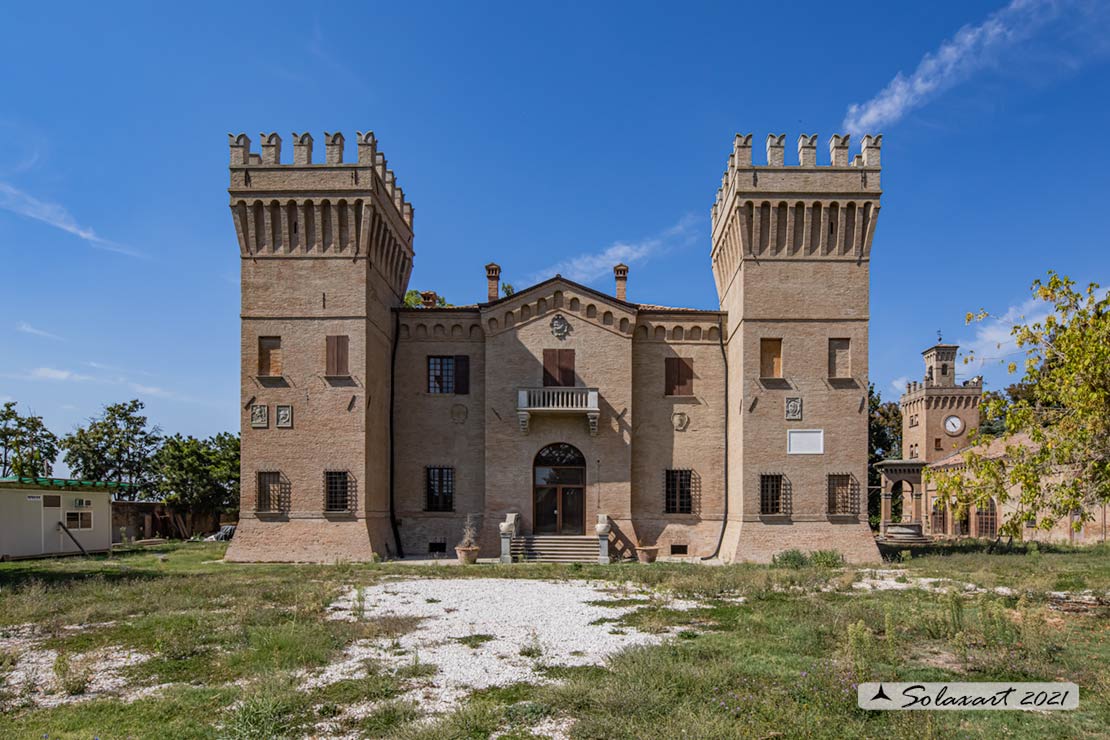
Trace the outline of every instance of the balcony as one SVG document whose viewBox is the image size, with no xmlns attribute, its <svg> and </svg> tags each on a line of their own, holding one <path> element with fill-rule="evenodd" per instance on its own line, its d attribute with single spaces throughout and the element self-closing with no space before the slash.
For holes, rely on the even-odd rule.
<svg viewBox="0 0 1110 740">
<path fill-rule="evenodd" d="M 517 414 L 521 432 L 527 435 L 531 414 L 581 414 L 586 416 L 591 436 L 596 436 L 600 414 L 598 389 L 579 387 L 544 387 L 540 388 L 518 388 L 518 397 Z"/>
</svg>

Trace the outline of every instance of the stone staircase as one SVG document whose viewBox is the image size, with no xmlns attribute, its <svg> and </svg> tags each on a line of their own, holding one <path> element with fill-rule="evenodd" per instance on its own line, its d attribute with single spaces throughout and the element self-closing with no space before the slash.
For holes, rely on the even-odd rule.
<svg viewBox="0 0 1110 740">
<path fill-rule="evenodd" d="M 878 541 L 884 545 L 895 546 L 901 545 L 907 547 L 928 545 L 932 543 L 932 538 L 924 534 L 921 522 L 902 522 L 898 523 L 887 523 L 885 534 L 879 537 Z"/>
<path fill-rule="evenodd" d="M 537 536 L 516 536 L 511 539 L 510 552 L 514 561 L 555 562 L 571 562 L 598 563 L 598 536 L 567 536 L 539 535 Z"/>
</svg>

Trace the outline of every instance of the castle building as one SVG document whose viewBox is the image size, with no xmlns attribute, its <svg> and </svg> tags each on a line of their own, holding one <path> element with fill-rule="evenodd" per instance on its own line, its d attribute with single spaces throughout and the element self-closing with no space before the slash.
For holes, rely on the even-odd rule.
<svg viewBox="0 0 1110 740">
<path fill-rule="evenodd" d="M 231 560 L 330 561 L 450 553 L 471 515 L 483 557 L 595 560 L 630 556 L 637 547 L 658 547 L 663 555 L 766 562 L 783 549 L 838 550 L 854 563 L 879 559 L 863 502 L 867 477 L 869 264 L 880 199 L 880 137 L 864 136 L 861 153 L 850 160 L 848 136 L 832 136 L 829 166 L 816 162 L 816 136 L 799 137 L 797 165 L 784 163 L 784 135 L 767 137 L 767 164 L 753 165 L 751 135 L 736 136 L 712 211 L 711 263 L 721 310 L 666 307 L 632 300 L 627 265 L 615 265 L 612 295 L 557 276 L 502 298 L 498 264 L 485 265 L 486 301 L 444 308 L 430 292 L 420 308 L 403 305 L 413 264 L 414 214 L 372 133 L 358 133 L 356 161 L 346 162 L 342 134 L 325 134 L 325 162 L 313 163 L 313 137 L 294 134 L 293 163 L 282 162 L 280 136 L 263 134 L 260 154 L 245 135 L 230 136 L 230 205 L 241 254 L 242 496 L 240 526 L 226 556 Z"/>
<path fill-rule="evenodd" d="M 979 428 L 983 383 L 981 375 L 957 383 L 956 370 L 959 346 L 939 342 L 922 352 L 926 369 L 923 380 L 909 382 L 899 402 L 902 418 L 902 459 L 884 461 L 876 465 L 881 473 L 881 538 L 891 543 L 914 544 L 940 538 L 994 538 L 1005 518 L 1016 512 L 1021 496 L 1020 486 L 1008 485 L 1008 500 L 1002 502 L 996 497 L 972 504 L 962 510 L 941 498 L 935 483 L 928 480 L 928 471 L 964 469 L 964 454 L 970 449 L 987 458 L 1005 456 L 1007 446 L 1032 444 L 1026 435 L 977 440 L 973 433 Z M 1110 506 L 1096 506 L 1091 509 L 1089 519 L 1076 528 L 1077 514 L 1063 517 L 1046 529 L 1033 526 L 1036 522 L 1028 522 L 1022 533 L 1023 539 L 1076 544 L 1105 542 L 1110 531 Z"/>
</svg>

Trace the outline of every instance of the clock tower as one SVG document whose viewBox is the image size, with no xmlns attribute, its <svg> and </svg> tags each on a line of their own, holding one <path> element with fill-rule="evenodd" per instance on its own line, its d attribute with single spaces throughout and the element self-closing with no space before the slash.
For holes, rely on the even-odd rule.
<svg viewBox="0 0 1110 740">
<path fill-rule="evenodd" d="M 900 400 L 903 429 L 903 459 L 931 463 L 968 446 L 968 434 L 979 425 L 979 405 L 982 393 L 982 378 L 978 376 L 957 384 L 955 371 L 958 345 L 938 343 L 922 352 L 926 369 L 924 380 L 910 382 Z"/>
</svg>

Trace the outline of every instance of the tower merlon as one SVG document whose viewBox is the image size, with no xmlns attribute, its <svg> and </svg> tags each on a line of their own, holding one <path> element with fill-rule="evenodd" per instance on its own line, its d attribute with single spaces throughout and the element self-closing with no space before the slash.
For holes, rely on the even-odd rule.
<svg viewBox="0 0 1110 740">
<path fill-rule="evenodd" d="M 269 134 L 263 133 L 260 134 L 260 139 L 262 151 L 262 163 L 271 165 L 280 164 L 281 145 L 282 141 L 280 136 L 275 131 Z"/>
<path fill-rule="evenodd" d="M 299 135 L 294 131 L 294 165 L 312 165 L 313 141 L 312 135 L 307 132 Z"/>
<path fill-rule="evenodd" d="M 343 158 L 345 141 L 342 133 L 338 132 L 334 133 L 325 132 L 325 136 L 326 164 L 343 164 Z"/>
<path fill-rule="evenodd" d="M 784 166 L 784 150 L 785 134 L 781 134 L 777 136 L 773 134 L 768 134 L 766 142 L 766 149 L 768 166 Z"/>
<path fill-rule="evenodd" d="M 804 167 L 816 167 L 816 150 L 817 134 L 809 135 L 801 134 L 797 143 L 799 166 Z"/>
</svg>

